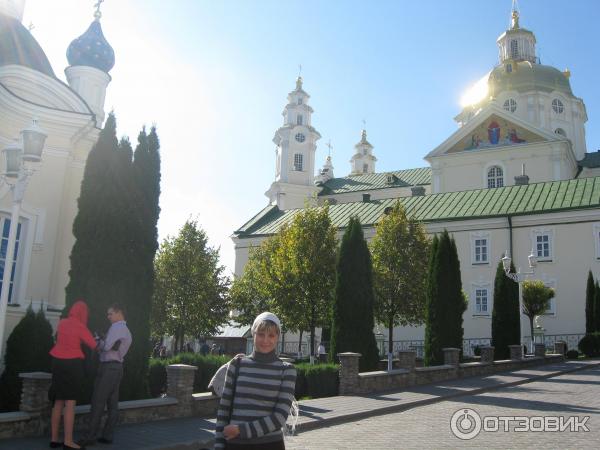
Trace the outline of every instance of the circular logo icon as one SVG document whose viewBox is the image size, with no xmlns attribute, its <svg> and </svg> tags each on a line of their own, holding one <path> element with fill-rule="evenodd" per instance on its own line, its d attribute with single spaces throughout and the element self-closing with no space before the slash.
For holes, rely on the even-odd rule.
<svg viewBox="0 0 600 450">
<path fill-rule="evenodd" d="M 482 426 L 481 418 L 476 411 L 467 408 L 456 411 L 453 415 L 450 423 L 452 432 L 456 437 L 462 440 L 469 440 L 474 438 L 480 433 Z"/>
</svg>

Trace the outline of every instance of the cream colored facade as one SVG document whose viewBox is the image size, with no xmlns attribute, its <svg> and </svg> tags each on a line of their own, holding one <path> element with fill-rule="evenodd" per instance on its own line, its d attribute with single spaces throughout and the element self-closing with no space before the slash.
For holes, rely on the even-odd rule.
<svg viewBox="0 0 600 450">
<path fill-rule="evenodd" d="M 573 95 L 569 81 L 570 74 L 539 63 L 535 55 L 535 35 L 520 27 L 518 13 L 514 12 L 512 27 L 498 38 L 500 63 L 479 82 L 466 98 L 463 111 L 456 117 L 459 129 L 424 157 L 431 167 L 431 181 L 419 195 L 432 195 L 450 192 L 471 191 L 514 185 L 552 182 L 600 175 L 600 164 L 589 164 L 591 154 L 586 154 L 585 127 L 587 116 L 583 100 Z M 545 206 L 543 210 L 530 215 L 522 211 L 517 215 L 489 217 L 474 215 L 463 220 L 441 221 L 431 220 L 424 224 L 430 236 L 446 229 L 455 237 L 459 253 L 463 287 L 469 298 L 469 306 L 464 315 L 464 338 L 490 338 L 494 281 L 498 263 L 505 253 L 509 252 L 515 265 L 527 272 L 527 257 L 532 250 L 537 254 L 539 263 L 533 278 L 541 279 L 556 292 L 551 308 L 540 320 L 547 336 L 585 333 L 585 289 L 588 271 L 600 277 L 600 199 L 595 192 L 588 207 L 569 209 L 570 204 Z M 415 196 L 410 186 L 358 190 L 345 193 L 328 193 L 326 179 L 317 200 L 334 204 L 370 201 L 362 195 L 369 194 L 371 200 Z M 246 231 L 233 236 L 236 253 L 235 274 L 241 276 L 251 247 L 259 245 L 267 236 Z M 394 330 L 394 340 L 424 340 L 424 328 L 400 327 Z M 354 162 L 359 156 L 371 157 L 373 148 L 369 145 L 367 152 L 359 152 L 353 157 L 350 181 L 362 171 Z M 365 226 L 365 237 L 370 240 L 374 233 L 373 225 Z M 529 330 L 529 324 L 523 315 L 523 329 Z M 386 334 L 385 327 L 377 326 L 379 332 Z M 290 208 L 302 208 L 300 202 Z"/>
<path fill-rule="evenodd" d="M 4 340 L 8 337 L 30 304 L 37 310 L 43 304 L 51 321 L 55 324 L 65 303 L 65 293 L 70 265 L 69 257 L 74 241 L 72 227 L 77 211 L 77 201 L 87 156 L 98 137 L 104 116 L 104 95 L 111 76 L 96 67 L 75 66 L 65 69 L 71 85 L 59 80 L 55 75 L 40 46 L 21 23 L 24 1 L 0 0 L 0 18 L 3 27 L 10 27 L 18 53 L 8 51 L 0 59 L 0 147 L 4 148 L 19 137 L 20 131 L 29 126 L 34 118 L 47 134 L 41 162 L 35 165 L 35 171 L 29 181 L 22 204 L 19 222 L 21 226 L 12 291 L 7 310 Z M 2 179 L 0 187 L 0 230 L 3 248 L 8 240 L 6 224 L 10 222 L 13 199 L 6 180 Z M 5 161 L 3 157 L 0 169 L 4 172 Z"/>
</svg>

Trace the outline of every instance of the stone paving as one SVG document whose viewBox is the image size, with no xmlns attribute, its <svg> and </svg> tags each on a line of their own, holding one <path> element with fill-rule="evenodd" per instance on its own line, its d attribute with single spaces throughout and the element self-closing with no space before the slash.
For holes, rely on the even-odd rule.
<svg viewBox="0 0 600 450">
<path fill-rule="evenodd" d="M 468 395 L 404 411 L 302 432 L 286 441 L 286 449 L 291 450 L 326 449 L 336 450 L 349 449 L 439 449 L 443 448 L 527 449 L 543 448 L 600 449 L 600 367 L 596 366 L 587 370 L 474 395 Z M 567 432 L 515 431 L 515 427 L 522 423 L 508 423 L 509 431 L 504 431 L 503 422 L 499 422 L 499 431 L 482 431 L 470 440 L 460 440 L 451 432 L 450 421 L 455 412 L 468 408 L 476 412 L 480 417 L 501 416 L 522 416 L 530 418 L 534 416 L 590 417 L 585 424 L 590 431 Z M 531 427 L 541 427 L 541 421 L 532 421 Z M 490 426 L 496 422 L 491 420 Z"/>
<path fill-rule="evenodd" d="M 494 433 L 482 433 L 471 441 L 458 440 L 450 432 L 450 417 L 459 408 L 470 407 L 483 415 L 503 414 L 507 411 L 519 410 L 521 415 L 540 415 L 545 411 L 555 411 L 564 414 L 589 414 L 594 416 L 587 425 L 595 426 L 596 433 L 580 433 L 576 436 L 568 436 L 564 433 L 551 433 L 549 448 L 586 448 L 587 438 L 595 444 L 588 448 L 600 448 L 600 439 L 598 419 L 600 392 L 600 360 L 590 360 L 581 362 L 571 361 L 480 377 L 460 379 L 406 389 L 402 391 L 361 396 L 341 396 L 301 402 L 301 415 L 298 425 L 298 435 L 288 440 L 287 447 L 291 449 L 310 449 L 447 448 L 474 448 L 489 447 L 488 442 L 501 448 L 515 448 L 510 439 L 519 438 L 536 448 L 540 433 Z M 100 449 L 195 450 L 211 446 L 214 421 L 191 418 L 119 426 L 117 430 L 114 444 L 93 446 Z M 0 449 L 36 450 L 48 448 L 48 438 L 1 439 Z"/>
</svg>

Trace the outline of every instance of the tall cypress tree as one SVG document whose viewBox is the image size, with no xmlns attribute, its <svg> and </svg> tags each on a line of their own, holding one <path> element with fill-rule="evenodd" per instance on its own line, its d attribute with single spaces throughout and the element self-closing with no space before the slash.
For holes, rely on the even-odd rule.
<svg viewBox="0 0 600 450">
<path fill-rule="evenodd" d="M 594 304 L 594 328 L 596 331 L 600 331 L 600 285 L 598 280 L 597 279 L 595 283 Z"/>
<path fill-rule="evenodd" d="M 374 317 L 373 308 L 374 300 L 372 266 L 370 253 L 365 239 L 360 221 L 356 218 L 351 218 L 343 237 L 338 256 L 335 293 L 331 339 L 331 353 L 333 357 L 341 352 L 356 352 L 361 354 L 360 363 L 360 371 L 368 371 L 377 369 L 379 359 L 377 345 L 373 331 L 374 327 Z"/>
<path fill-rule="evenodd" d="M 160 176 L 160 159 L 158 155 L 158 139 L 154 127 L 149 137 L 143 130 L 140 135 L 136 153 L 137 162 L 133 161 L 134 153 L 128 139 L 117 141 L 115 116 L 110 114 L 96 144 L 90 153 L 87 161 L 78 202 L 79 210 L 73 226 L 76 241 L 71 254 L 70 280 L 66 290 L 67 308 L 79 297 L 86 299 L 90 309 L 89 328 L 94 331 L 105 331 L 110 325 L 106 319 L 106 310 L 113 303 L 120 303 L 126 309 L 128 326 L 133 334 L 133 342 L 127 357 L 121 391 L 123 399 L 139 398 L 145 395 L 145 383 L 149 350 L 149 321 L 153 284 L 153 260 L 157 245 L 158 200 Z"/>
<path fill-rule="evenodd" d="M 492 341 L 491 345 L 495 347 L 494 353 L 495 359 L 500 360 L 509 359 L 510 356 L 509 345 L 520 344 L 520 322 L 519 299 L 519 291 L 518 284 L 507 277 L 503 268 L 502 262 L 499 262 L 496 273 L 494 288 L 492 319 Z M 511 262 L 511 272 L 515 272 L 514 266 Z"/>
<path fill-rule="evenodd" d="M 586 334 L 592 333 L 597 331 L 594 316 L 595 290 L 595 286 L 593 274 L 590 269 L 588 276 L 586 290 L 585 317 L 586 330 Z"/>
<path fill-rule="evenodd" d="M 466 304 L 462 289 L 459 261 L 455 242 L 445 229 L 436 243 L 434 238 L 433 248 L 435 253 L 430 260 L 426 311 L 425 356 L 424 361 L 426 365 L 434 365 L 443 364 L 443 347 L 453 347 L 462 349 L 463 333 L 463 314 L 466 308 Z"/>
</svg>

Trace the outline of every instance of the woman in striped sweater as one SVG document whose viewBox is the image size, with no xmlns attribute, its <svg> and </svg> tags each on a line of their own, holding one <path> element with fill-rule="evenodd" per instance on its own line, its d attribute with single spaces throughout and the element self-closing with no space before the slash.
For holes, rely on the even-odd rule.
<svg viewBox="0 0 600 450">
<path fill-rule="evenodd" d="M 217 414 L 215 449 L 252 450 L 285 450 L 282 429 L 285 425 L 294 397 L 296 378 L 296 371 L 293 365 L 281 361 L 276 354 L 276 347 L 280 333 L 280 320 L 273 314 L 265 311 L 256 318 L 251 329 L 254 342 L 254 350 L 251 355 L 233 359 L 229 364 L 224 387 Z"/>
</svg>

